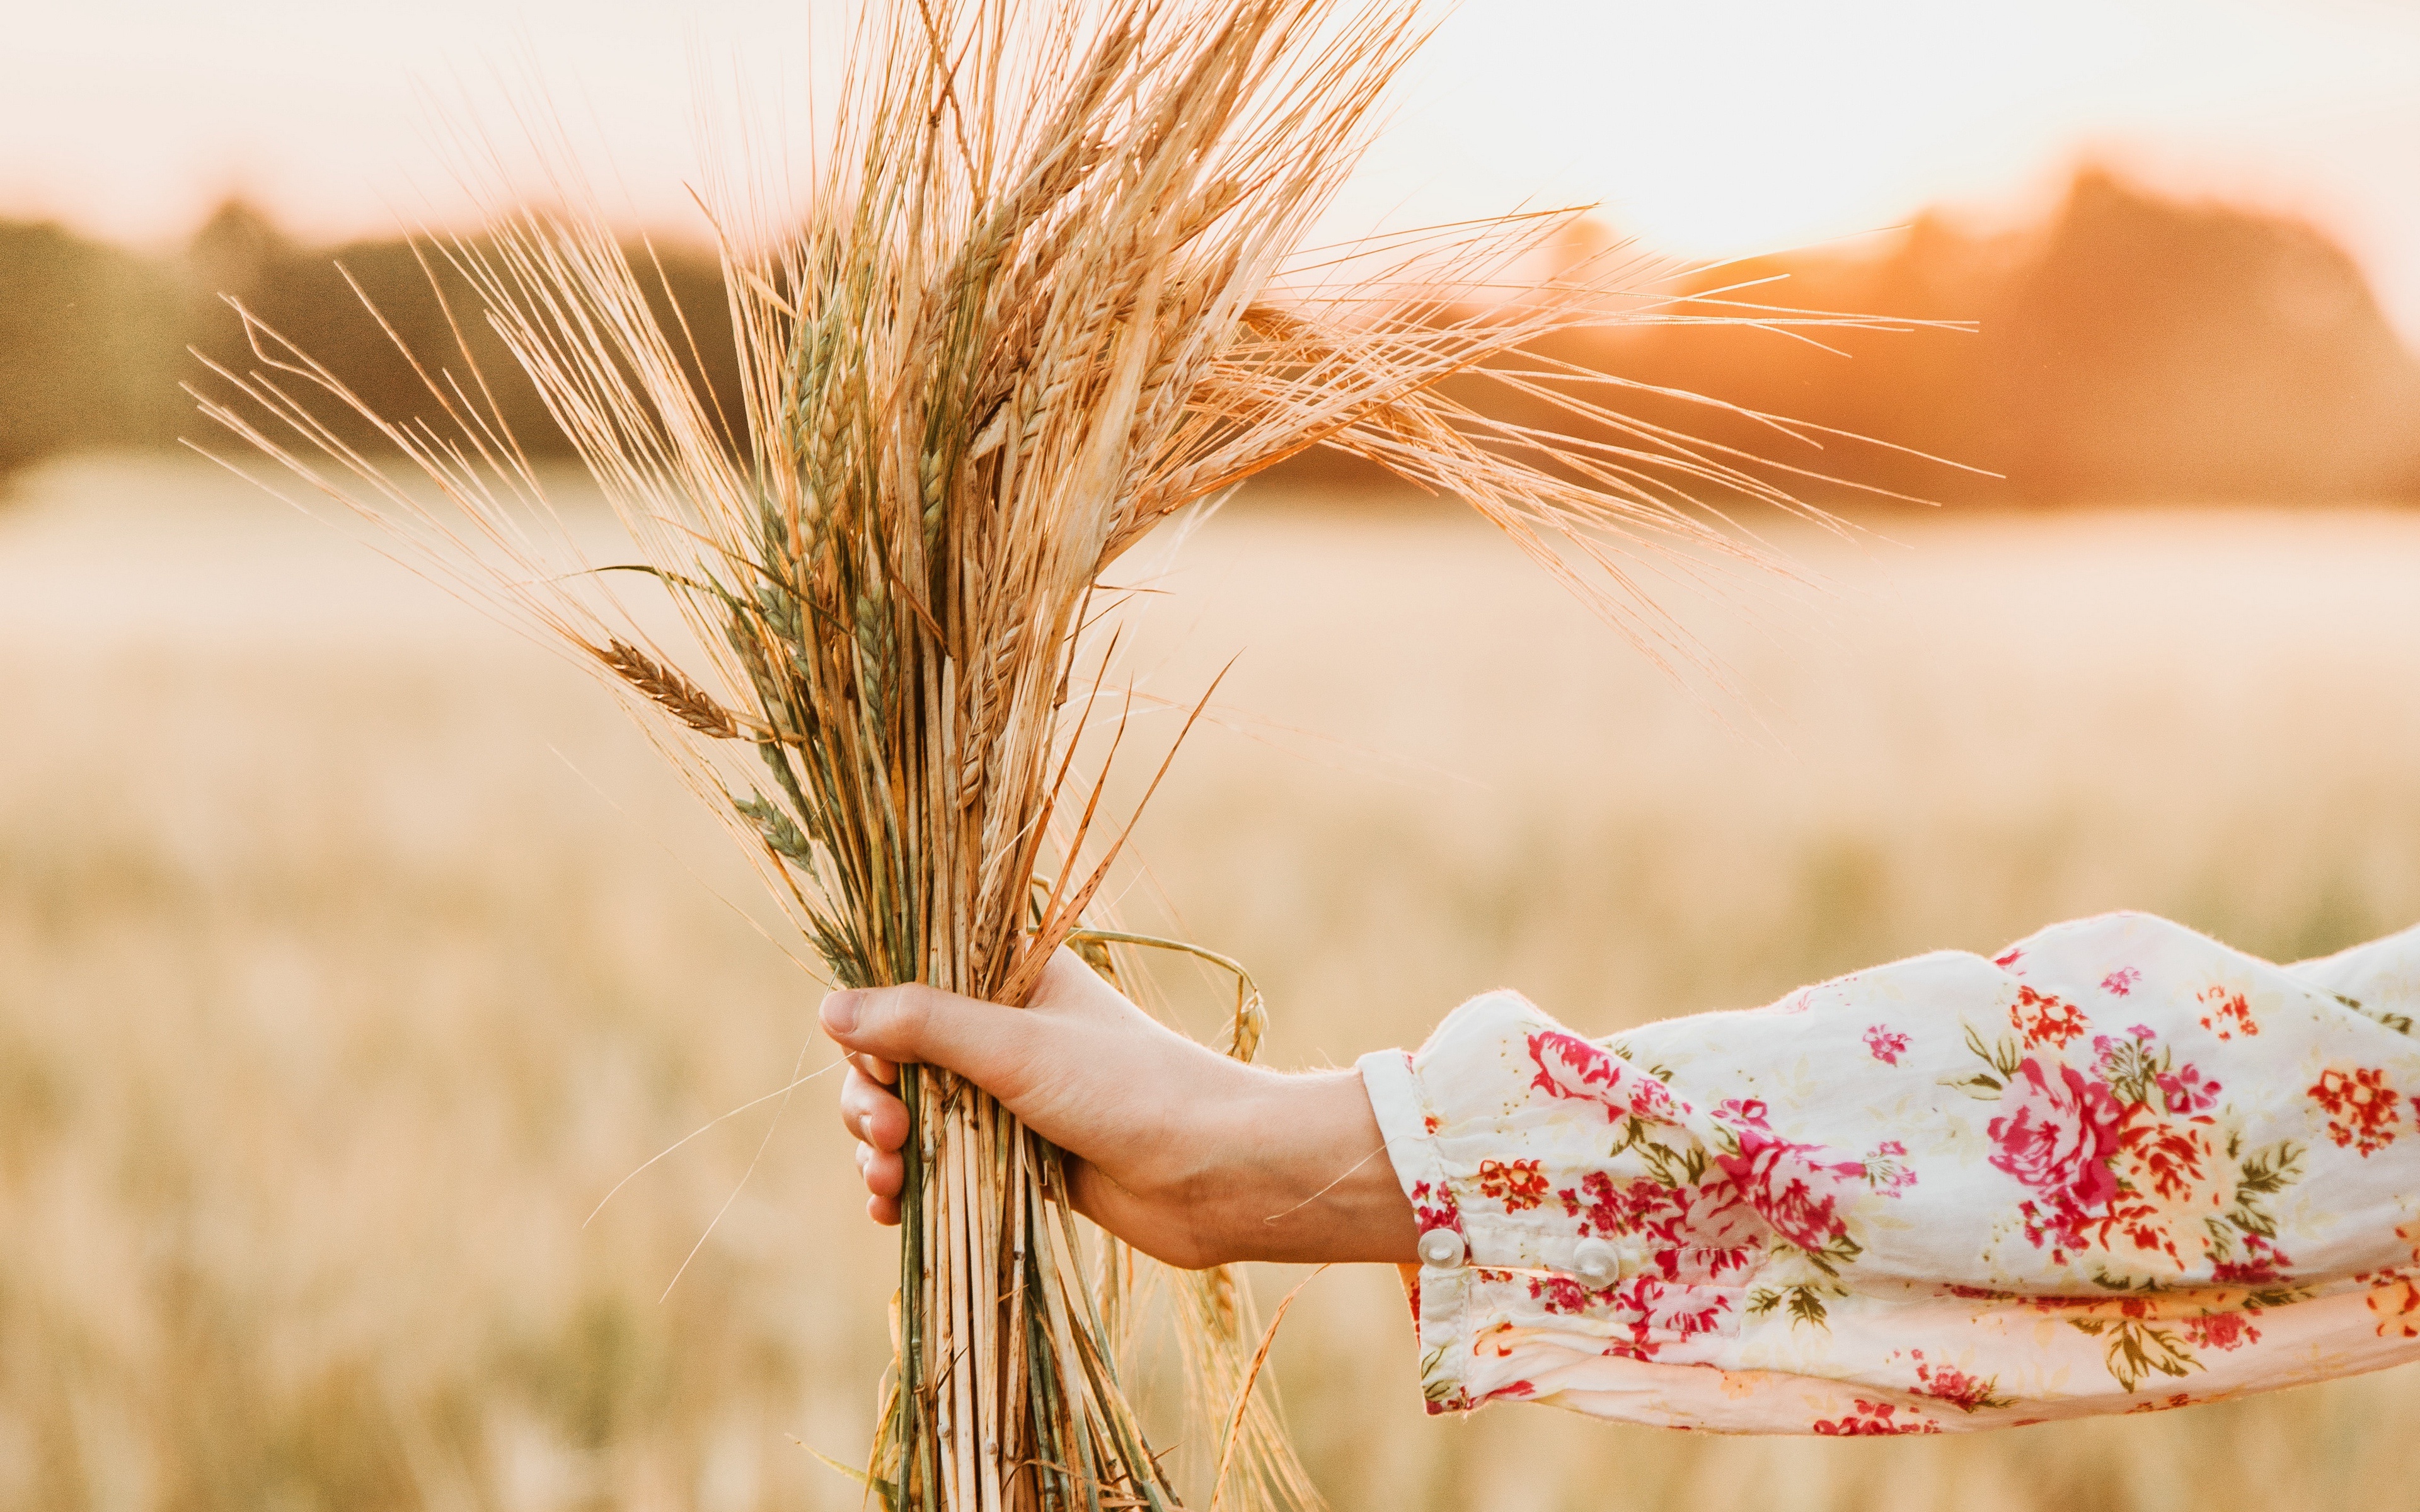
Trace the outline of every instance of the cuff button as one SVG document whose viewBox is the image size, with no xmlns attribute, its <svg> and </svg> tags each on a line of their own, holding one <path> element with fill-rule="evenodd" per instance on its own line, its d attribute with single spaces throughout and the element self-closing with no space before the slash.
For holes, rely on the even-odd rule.
<svg viewBox="0 0 2420 1512">
<path fill-rule="evenodd" d="M 1463 1235 L 1450 1228 L 1440 1227 L 1427 1231 L 1418 1240 L 1417 1252 L 1422 1264 L 1432 1268 L 1448 1270 L 1460 1267 L 1466 1258 L 1466 1249 Z"/>
<path fill-rule="evenodd" d="M 1603 1288 L 1613 1285 L 1621 1279 L 1622 1270 L 1619 1252 L 1613 1244 L 1602 1239 L 1590 1238 L 1580 1241 L 1574 1248 L 1572 1269 L 1592 1288 Z"/>
</svg>

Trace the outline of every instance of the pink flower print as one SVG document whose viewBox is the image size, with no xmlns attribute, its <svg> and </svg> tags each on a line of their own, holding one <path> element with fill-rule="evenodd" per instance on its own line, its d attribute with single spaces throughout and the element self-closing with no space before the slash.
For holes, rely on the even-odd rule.
<svg viewBox="0 0 2420 1512">
<path fill-rule="evenodd" d="M 1854 1399 L 1855 1411 L 1836 1420 L 1818 1420 L 1811 1424 L 1811 1430 L 1817 1434 L 1847 1436 L 1881 1436 L 1941 1432 L 1940 1427 L 1911 1410 L 1901 1418 L 1897 1404 Z"/>
<path fill-rule="evenodd" d="M 1954 1366 L 1930 1365 L 1919 1349 L 1910 1352 L 1916 1363 L 1915 1394 L 1947 1402 L 1968 1414 L 1985 1408 L 1999 1408 L 2013 1405 L 2013 1399 L 1996 1396 L 1996 1377 L 1978 1378 Z"/>
<path fill-rule="evenodd" d="M 1730 1099 L 1723 1102 L 1714 1110 L 1713 1116 L 1728 1123 L 1760 1130 L 1768 1129 L 1768 1105 L 1760 1099 Z"/>
<path fill-rule="evenodd" d="M 2207 1079 L 2197 1068 L 2189 1064 L 2155 1074 L 2154 1081 L 2161 1090 L 2169 1115 L 2180 1116 L 2200 1113 L 2215 1106 L 2222 1085 Z"/>
<path fill-rule="evenodd" d="M 1579 1316 L 1589 1312 L 1590 1298 L 1589 1288 L 1579 1279 L 1559 1274 L 1531 1274 L 1528 1279 L 1528 1288 L 1531 1298 L 1540 1301 L 1548 1314 L 1560 1316 Z"/>
<path fill-rule="evenodd" d="M 2260 1340 L 2262 1335 L 2247 1314 L 2241 1312 L 2226 1312 L 2183 1320 L 2183 1331 L 2189 1341 L 2197 1347 L 2228 1351 Z"/>
<path fill-rule="evenodd" d="M 1739 1154 L 1717 1156 L 1715 1165 L 1743 1198 L 1783 1238 L 1804 1249 L 1820 1250 L 1844 1232 L 1847 1225 L 1836 1215 L 1844 1194 L 1838 1177 L 1864 1178 L 1865 1168 L 1861 1162 L 1823 1165 L 1808 1158 L 1823 1152 L 1818 1147 L 1799 1145 L 1775 1137 L 1758 1125 L 1741 1128 Z"/>
<path fill-rule="evenodd" d="M 1527 1036 L 1528 1052 L 1538 1071 L 1529 1086 L 1553 1097 L 1600 1103 L 1606 1110 L 1608 1122 L 1635 1116 L 1651 1122 L 1670 1122 L 1674 1105 L 1664 1084 L 1629 1068 L 1602 1047 L 1563 1031 L 1543 1031 Z"/>
<path fill-rule="evenodd" d="M 1663 1190 L 1671 1201 L 1658 1205 L 1652 1217 L 1639 1227 L 1662 1246 L 1655 1253 L 1656 1267 L 1668 1278 L 1702 1276 L 1712 1279 L 1727 1270 L 1741 1269 L 1764 1245 L 1773 1227 L 1755 1203 L 1752 1195 L 1717 1172 L 1714 1179 L 1700 1186 Z"/>
<path fill-rule="evenodd" d="M 1998 1149 L 1989 1161 L 2045 1200 L 2069 1227 L 2085 1214 L 2107 1204 L 2118 1189 L 2109 1163 L 2118 1146 L 2119 1109 L 2105 1085 L 2088 1079 L 2074 1069 L 2055 1061 L 2048 1072 L 2039 1057 L 2027 1057 L 2019 1064 L 2019 1075 L 2003 1090 L 1998 1115 L 1987 1124 L 1987 1134 Z"/>
<path fill-rule="evenodd" d="M 1612 1289 L 1589 1294 L 1598 1304 L 1593 1312 L 1618 1331 L 1606 1355 L 1652 1361 L 1667 1344 L 1718 1330 L 1732 1306 L 1732 1296 L 1728 1290 L 1672 1284 L 1649 1276 L 1637 1276 Z"/>
<path fill-rule="evenodd" d="M 1731 1294 L 1719 1290 L 1672 1284 L 1649 1276 L 1638 1276 L 1622 1285 L 1617 1300 L 1635 1316 L 1634 1331 L 1641 1342 L 1654 1335 L 1688 1337 L 1715 1331 L 1732 1305 Z"/>
<path fill-rule="evenodd" d="M 1866 1028 L 1863 1039 L 1873 1058 L 1885 1064 L 1896 1066 L 1900 1056 L 1909 1048 L 1910 1041 L 1905 1034 L 1893 1031 L 1879 1024 Z"/>
<path fill-rule="evenodd" d="M 1410 1195 L 1418 1228 L 1423 1234 L 1435 1228 L 1448 1228 L 1462 1233 L 1463 1227 L 1457 1200 L 1451 1191 L 1441 1183 L 1433 1185 L 1425 1180 L 1415 1183 Z"/>
<path fill-rule="evenodd" d="M 2125 966 L 2113 971 L 2103 978 L 2100 984 L 2102 990 L 2114 995 L 2122 996 L 2131 995 L 2132 989 L 2141 981 L 2141 973 L 2136 967 Z"/>
<path fill-rule="evenodd" d="M 2155 1038 L 2155 1031 L 2147 1025 L 2138 1023 L 2129 1028 L 2127 1032 L 2137 1041 L 2149 1041 Z"/>
<path fill-rule="evenodd" d="M 1869 1186 L 1880 1196 L 1895 1199 L 1900 1196 L 1904 1188 L 1917 1183 L 1917 1174 L 1901 1166 L 1898 1161 L 1907 1153 L 1901 1141 L 1884 1141 L 1869 1155 L 1863 1165 L 1863 1173 Z"/>
<path fill-rule="evenodd" d="M 1554 1194 L 1582 1237 L 1636 1235 L 1647 1240 L 1654 1267 L 1667 1278 L 1715 1279 L 1727 1271 L 1742 1269 L 1763 1242 L 1770 1229 L 1730 1181 L 1719 1179 L 1704 1186 L 1669 1186 L 1648 1179 L 1616 1184 L 1606 1173 L 1594 1169 L 1584 1174 L 1577 1187 Z"/>
</svg>

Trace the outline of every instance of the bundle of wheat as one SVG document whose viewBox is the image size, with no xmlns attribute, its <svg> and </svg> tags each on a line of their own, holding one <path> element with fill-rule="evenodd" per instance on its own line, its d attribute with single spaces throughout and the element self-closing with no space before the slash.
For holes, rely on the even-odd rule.
<svg viewBox="0 0 2420 1512">
<path fill-rule="evenodd" d="M 649 575 L 685 614 L 703 665 L 687 672 L 589 576 L 566 574 L 538 473 L 498 421 L 476 365 L 425 365 L 429 418 L 370 416 L 333 373 L 247 317 L 258 363 L 205 409 L 302 476 L 425 546 L 428 567 L 579 650 L 663 719 L 664 743 L 743 830 L 833 978 L 850 986 L 918 981 L 1021 1003 L 1052 952 L 1100 920 L 1097 894 L 1125 831 L 1100 820 L 1101 786 L 1072 762 L 1109 664 L 1087 621 L 1103 569 L 1169 517 L 1307 447 L 1341 447 L 1470 503 L 1646 644 L 1666 636 L 1629 574 L 1637 548 L 1682 544 L 1736 557 L 1750 549 L 1689 502 L 1708 490 L 1796 507 L 1764 471 L 1586 398 L 1581 375 L 1518 355 L 1540 336 L 1587 322 L 1669 316 L 1649 304 L 1611 316 L 1602 279 L 1567 275 L 1508 299 L 1498 285 L 1569 217 L 1517 216 L 1360 253 L 1349 282 L 1298 248 L 1363 144 L 1380 93 L 1419 39 L 1415 8 L 1397 0 L 904 0 L 868 11 L 814 193 L 795 223 L 737 193 L 716 206 L 746 410 L 726 416 L 697 379 L 686 327 L 652 314 L 644 280 L 595 212 L 512 213 L 487 240 L 442 243 L 613 502 Z M 1176 1501 L 1119 1385 L 1118 1300 L 1132 1265 L 1072 1217 L 1061 1159 L 977 1088 L 908 1067 L 902 1088 L 911 1110 L 895 1368 L 869 1480 L 893 1510 L 1173 1506 Z M 1218 1499 L 1274 1506 L 1310 1499 L 1254 1371 L 1250 1307 L 1229 1273 L 1188 1281 L 1202 1431 L 1220 1445 Z M 1437 388 L 1468 373 L 1561 408 L 1587 440 L 1489 419 Z M 372 420 L 405 469 L 352 449 L 326 420 L 330 402 Z M 1256 999 L 1240 1005 L 1232 1048 L 1249 1057 L 1258 1030 Z"/>
</svg>

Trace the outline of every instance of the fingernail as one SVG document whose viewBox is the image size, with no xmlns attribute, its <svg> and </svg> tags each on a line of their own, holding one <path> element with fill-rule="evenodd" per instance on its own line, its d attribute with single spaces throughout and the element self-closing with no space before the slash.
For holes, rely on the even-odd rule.
<svg viewBox="0 0 2420 1512">
<path fill-rule="evenodd" d="M 860 993 L 853 990 L 841 990 L 828 995 L 820 1008 L 821 1021 L 829 1032 L 835 1036 L 845 1036 L 854 1031 L 858 1024 Z"/>
</svg>

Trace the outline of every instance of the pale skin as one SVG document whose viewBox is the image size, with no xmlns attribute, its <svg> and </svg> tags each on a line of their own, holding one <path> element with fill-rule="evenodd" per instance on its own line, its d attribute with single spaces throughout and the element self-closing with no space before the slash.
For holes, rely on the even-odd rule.
<svg viewBox="0 0 2420 1512">
<path fill-rule="evenodd" d="M 1079 1211 L 1143 1252 L 1177 1267 L 1201 1268 L 1237 1260 L 1413 1262 L 1418 1232 L 1357 1072 L 1280 1073 L 1238 1063 L 1171 1030 L 1146 1014 L 1065 949 L 1047 967 L 1028 1009 L 1006 1008 L 918 985 L 835 992 L 823 1000 L 822 1026 L 851 1056 L 841 1104 L 876 1222 L 898 1223 L 908 1112 L 894 1090 L 901 1061 L 942 1066 L 986 1088 L 1033 1130 L 1073 1156 L 1070 1196 Z"/>
</svg>

